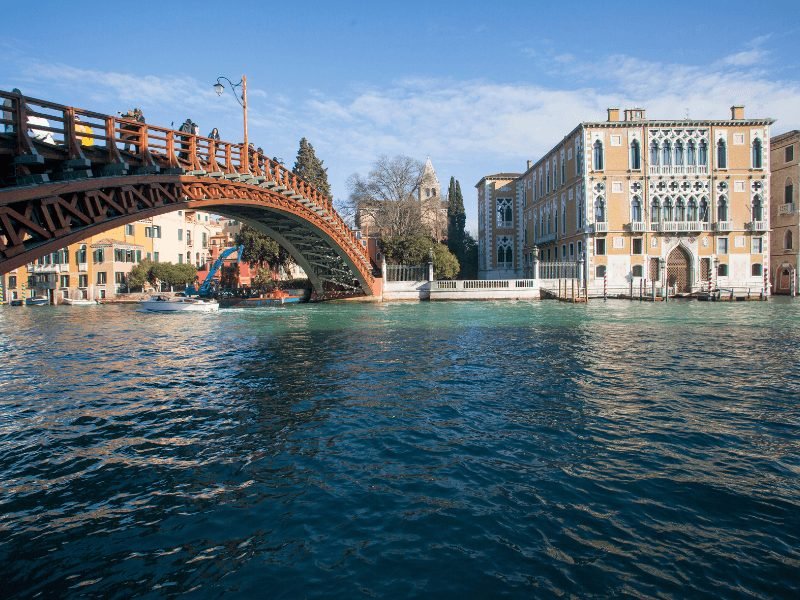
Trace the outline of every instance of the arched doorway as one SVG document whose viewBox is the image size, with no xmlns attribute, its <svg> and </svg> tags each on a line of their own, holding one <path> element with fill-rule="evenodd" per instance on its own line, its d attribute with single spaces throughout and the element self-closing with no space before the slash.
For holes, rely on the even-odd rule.
<svg viewBox="0 0 800 600">
<path fill-rule="evenodd" d="M 690 273 L 691 257 L 686 249 L 679 245 L 670 252 L 667 261 L 667 281 L 669 287 L 675 289 L 678 293 L 691 291 L 691 278 Z"/>
<path fill-rule="evenodd" d="M 790 293 L 793 271 L 791 267 L 785 265 L 781 265 L 778 283 L 776 293 Z"/>
</svg>

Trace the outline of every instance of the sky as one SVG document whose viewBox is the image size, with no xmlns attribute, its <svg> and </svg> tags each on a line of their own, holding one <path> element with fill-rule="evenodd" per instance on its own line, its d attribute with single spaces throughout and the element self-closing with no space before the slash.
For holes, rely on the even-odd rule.
<svg viewBox="0 0 800 600">
<path fill-rule="evenodd" d="M 2 0 L 3 35 L 0 39 L 0 89 L 20 88 L 26 95 L 109 114 L 140 106 L 150 124 L 179 126 L 188 116 L 198 123 L 203 134 L 218 126 L 223 140 L 239 141 L 242 129 L 241 109 L 230 93 L 218 98 L 211 86 L 221 74 L 237 82 L 243 73 L 248 77 L 249 139 L 292 167 L 301 137 L 306 137 L 325 164 L 335 199 L 348 197 L 347 179 L 354 173 L 365 175 L 379 155 L 407 155 L 423 161 L 430 156 L 445 193 L 451 175 L 462 183 L 468 229 L 477 235 L 477 181 L 494 172 L 524 172 L 527 160 L 536 160 L 582 121 L 605 120 L 607 107 L 645 107 L 649 118 L 729 118 L 731 104 L 745 104 L 747 117 L 775 117 L 774 134 L 800 128 L 800 4 L 797 0 L 657 3 L 504 1 L 304 2 L 294 3 L 172 1 L 123 3 L 86 1 L 25 3 Z"/>
</svg>

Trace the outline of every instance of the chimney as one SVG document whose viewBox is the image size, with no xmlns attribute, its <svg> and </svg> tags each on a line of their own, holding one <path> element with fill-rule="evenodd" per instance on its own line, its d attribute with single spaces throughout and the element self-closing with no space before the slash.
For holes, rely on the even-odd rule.
<svg viewBox="0 0 800 600">
<path fill-rule="evenodd" d="M 608 122 L 617 122 L 619 121 L 620 109 L 618 108 L 609 108 L 607 109 L 608 113 Z"/>
<path fill-rule="evenodd" d="M 745 116 L 744 115 L 744 105 L 735 105 L 731 107 L 731 120 L 744 120 Z"/>
<path fill-rule="evenodd" d="M 527 169 L 529 170 L 533 165 L 533 161 L 529 159 L 528 161 L 527 159 Z"/>
<path fill-rule="evenodd" d="M 625 109 L 624 114 L 624 119 L 626 122 L 639 121 L 646 120 L 645 111 L 643 108 L 632 108 L 630 109 Z"/>
</svg>

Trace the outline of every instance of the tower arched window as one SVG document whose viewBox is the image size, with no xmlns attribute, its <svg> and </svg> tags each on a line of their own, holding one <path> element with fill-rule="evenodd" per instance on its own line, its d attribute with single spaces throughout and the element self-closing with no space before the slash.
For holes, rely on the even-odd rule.
<svg viewBox="0 0 800 600">
<path fill-rule="evenodd" d="M 687 165 L 692 166 L 696 165 L 696 146 L 694 141 L 690 140 L 687 145 Z"/>
<path fill-rule="evenodd" d="M 675 143 L 674 152 L 675 159 L 674 164 L 677 166 L 682 166 L 684 161 L 684 149 L 683 145 L 681 141 L 678 141 Z"/>
<path fill-rule="evenodd" d="M 697 160 L 699 166 L 707 166 L 708 160 L 708 148 L 705 140 L 701 140 L 698 145 L 698 162 Z"/>
<path fill-rule="evenodd" d="M 709 216 L 708 203 L 707 198 L 703 197 L 700 202 L 699 207 L 699 220 L 702 222 L 709 223 Z"/>
<path fill-rule="evenodd" d="M 726 197 L 722 195 L 718 198 L 717 211 L 717 221 L 722 222 L 728 221 L 728 205 Z"/>
<path fill-rule="evenodd" d="M 684 199 L 681 197 L 679 197 L 676 202 L 675 219 L 677 221 L 686 221 L 686 205 Z"/>
<path fill-rule="evenodd" d="M 562 204 L 562 217 L 561 221 L 562 225 L 562 234 L 566 235 L 566 206 Z"/>
<path fill-rule="evenodd" d="M 793 250 L 793 234 L 791 229 L 787 229 L 784 238 L 784 248 L 787 250 Z"/>
<path fill-rule="evenodd" d="M 630 168 L 633 170 L 641 170 L 641 150 L 640 145 L 638 140 L 632 140 L 630 147 Z"/>
<path fill-rule="evenodd" d="M 719 139 L 717 145 L 717 168 L 723 169 L 727 168 L 727 150 L 726 143 L 723 139 Z"/>
<path fill-rule="evenodd" d="M 87 262 L 87 248 L 86 244 L 81 244 L 76 252 L 76 262 L 80 264 Z"/>
<path fill-rule="evenodd" d="M 761 197 L 757 195 L 753 198 L 752 205 L 752 211 L 753 221 L 763 221 L 764 219 L 763 205 Z"/>
<path fill-rule="evenodd" d="M 787 178 L 785 182 L 784 195 L 784 203 L 788 204 L 792 204 L 794 199 L 793 190 L 793 182 L 791 178 Z"/>
<path fill-rule="evenodd" d="M 754 169 L 759 169 L 763 168 L 762 149 L 762 143 L 759 138 L 755 138 L 752 144 L 752 165 Z"/>
<path fill-rule="evenodd" d="M 668 198 L 665 201 L 663 207 L 663 219 L 665 222 L 669 222 L 673 221 L 673 205 L 672 200 Z"/>
<path fill-rule="evenodd" d="M 672 163 L 672 158 L 671 145 L 669 141 L 665 141 L 662 148 L 662 162 L 663 166 L 670 166 Z"/>
<path fill-rule="evenodd" d="M 650 145 L 650 162 L 652 166 L 658 166 L 660 161 L 659 160 L 659 146 L 657 142 L 653 140 Z"/>
<path fill-rule="evenodd" d="M 603 143 L 599 140 L 596 140 L 593 146 L 593 166 L 594 170 L 603 170 L 604 168 Z"/>
<path fill-rule="evenodd" d="M 554 212 L 554 233 L 558 233 L 559 229 L 559 214 L 558 209 L 554 209 L 553 214 Z"/>
<path fill-rule="evenodd" d="M 658 223 L 661 212 L 661 207 L 659 199 L 657 197 L 652 200 L 651 205 L 651 212 L 650 216 L 652 224 Z"/>
<path fill-rule="evenodd" d="M 696 199 L 692 197 L 689 200 L 687 204 L 687 221 L 698 221 L 698 208 Z"/>
<path fill-rule="evenodd" d="M 641 222 L 642 218 L 642 207 L 640 198 L 638 196 L 634 196 L 631 203 L 631 218 L 632 222 Z"/>
<path fill-rule="evenodd" d="M 577 229 L 581 230 L 584 226 L 585 220 L 584 222 L 585 216 L 585 205 L 582 197 L 578 199 L 577 208 L 577 213 L 576 217 L 577 223 Z"/>
<path fill-rule="evenodd" d="M 598 197 L 595 202 L 595 222 L 605 222 L 606 220 L 605 201 L 600 197 Z"/>
</svg>

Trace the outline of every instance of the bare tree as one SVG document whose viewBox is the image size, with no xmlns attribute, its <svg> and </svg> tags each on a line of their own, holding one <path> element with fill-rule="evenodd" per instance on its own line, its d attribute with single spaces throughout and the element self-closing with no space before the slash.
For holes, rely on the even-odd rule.
<svg viewBox="0 0 800 600">
<path fill-rule="evenodd" d="M 355 224 L 364 229 L 377 230 L 385 237 L 392 237 L 414 235 L 420 232 L 422 228 L 421 208 L 417 196 L 424 167 L 423 163 L 409 157 L 400 155 L 390 158 L 384 155 L 378 158 L 366 178 L 358 174 L 352 175 L 347 182 L 350 193 L 350 211 L 354 216 Z"/>
</svg>

